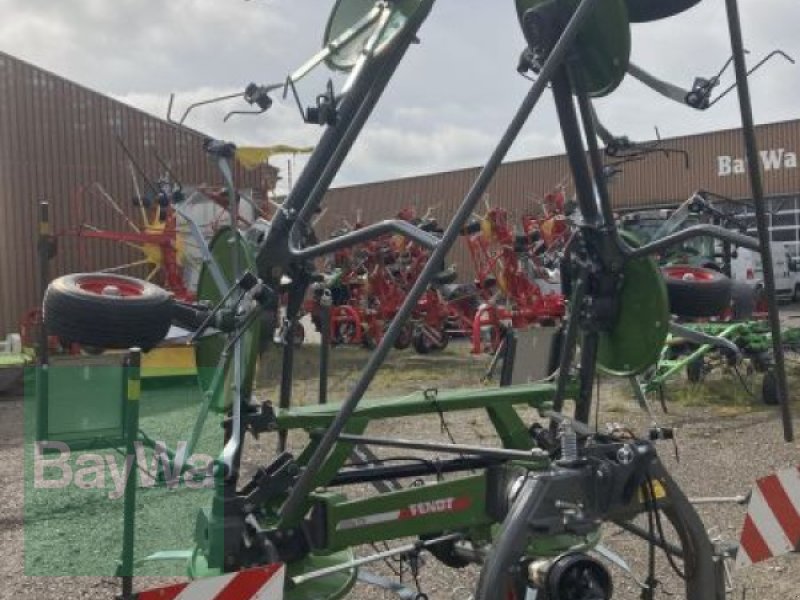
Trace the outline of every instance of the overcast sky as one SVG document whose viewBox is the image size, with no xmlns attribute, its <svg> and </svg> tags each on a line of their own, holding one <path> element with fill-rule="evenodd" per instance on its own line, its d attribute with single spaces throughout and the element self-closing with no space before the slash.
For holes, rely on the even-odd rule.
<svg viewBox="0 0 800 600">
<path fill-rule="evenodd" d="M 165 116 L 169 92 L 176 92 L 178 109 L 194 100 L 241 90 L 248 82 L 278 82 L 318 49 L 332 0 L 0 0 L 0 49 L 63 76 L 159 116 Z M 511 0 L 439 0 L 420 33 L 421 45 L 412 47 L 336 181 L 341 185 L 479 165 L 485 161 L 530 84 L 514 72 L 523 43 Z M 662 23 L 633 26 L 633 61 L 659 75 L 688 88 L 695 76 L 712 76 L 730 54 L 723 0 L 705 0 L 698 7 Z M 702 114 L 664 100 L 629 78 L 612 96 L 597 103 L 601 118 L 614 132 L 642 140 L 652 138 L 656 125 L 664 137 L 739 126 L 735 94 Z M 190 117 L 188 124 L 221 138 L 244 144 L 314 144 L 320 128 L 302 123 L 292 102 L 278 102 L 268 114 L 222 122 L 223 108 L 207 109 Z M 794 0 L 740 0 L 746 42 L 753 62 L 777 47 L 800 59 L 800 5 Z M 752 79 L 756 122 L 784 120 L 800 117 L 800 68 L 777 59 Z M 560 153 L 562 148 L 550 97 L 545 99 L 509 156 L 516 159 Z M 322 73 L 302 84 L 301 93 L 309 102 L 315 97 L 328 74 Z M 279 158 L 276 166 L 285 166 L 285 159 Z"/>
</svg>

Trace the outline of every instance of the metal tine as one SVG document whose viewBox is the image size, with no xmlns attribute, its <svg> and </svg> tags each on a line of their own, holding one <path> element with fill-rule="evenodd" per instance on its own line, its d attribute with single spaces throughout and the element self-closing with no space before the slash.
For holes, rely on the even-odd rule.
<svg viewBox="0 0 800 600">
<path fill-rule="evenodd" d="M 796 64 L 796 60 L 782 50 L 778 49 L 770 53 L 746 73 L 749 77 L 751 75 L 776 56 L 781 56 L 792 64 Z M 726 89 L 714 100 L 709 104 L 709 108 L 715 105 L 737 87 L 738 84 L 734 83 Z M 731 57 L 729 64 L 734 60 Z"/>
<path fill-rule="evenodd" d="M 167 115 L 166 117 L 168 122 L 179 126 L 183 126 L 188 116 L 192 111 L 201 106 L 217 103 L 237 98 L 244 97 L 245 92 L 239 92 L 237 93 L 225 95 L 193 103 L 188 106 L 179 120 L 177 121 L 172 118 L 172 111 L 175 94 L 171 92 L 168 106 Z"/>
</svg>

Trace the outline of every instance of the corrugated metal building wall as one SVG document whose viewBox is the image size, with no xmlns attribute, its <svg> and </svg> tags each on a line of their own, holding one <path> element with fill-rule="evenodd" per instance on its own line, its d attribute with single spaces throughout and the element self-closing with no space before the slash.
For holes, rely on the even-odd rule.
<svg viewBox="0 0 800 600">
<path fill-rule="evenodd" d="M 662 148 L 686 151 L 689 159 L 688 169 L 683 155 L 655 153 L 640 161 L 625 163 L 610 187 L 615 208 L 621 210 L 636 208 L 677 205 L 694 191 L 702 188 L 737 199 L 747 199 L 751 195 L 743 161 L 744 151 L 741 130 L 735 129 L 663 140 Z M 347 216 L 351 221 L 357 209 L 362 211 L 363 221 L 367 223 L 394 216 L 401 207 L 415 203 L 423 213 L 429 207 L 437 207 L 436 216 L 443 223 L 449 219 L 477 176 L 479 168 L 462 170 L 333 189 L 327 195 L 328 214 L 320 223 L 320 235 L 341 226 L 338 217 Z M 552 156 L 504 164 L 498 172 L 488 191 L 491 204 L 509 209 L 517 223 L 520 217 L 534 207 L 538 199 L 562 181 L 572 184 L 566 156 Z M 800 150 L 800 120 L 758 126 L 757 131 L 763 165 L 765 189 L 769 196 L 800 195 L 800 170 L 797 165 L 797 154 Z M 449 259 L 458 265 L 469 265 L 465 244 L 458 244 Z"/>
<path fill-rule="evenodd" d="M 39 302 L 36 243 L 38 202 L 44 199 L 51 201 L 53 227 L 57 232 L 74 229 L 84 222 L 106 229 L 127 230 L 123 218 L 114 214 L 106 203 L 88 200 L 83 192 L 97 181 L 127 210 L 132 212 L 134 191 L 127 157 L 115 139 L 118 134 L 150 178 L 155 180 L 163 171 L 156 158 L 156 152 L 184 184 L 221 184 L 217 168 L 209 161 L 202 148 L 203 134 L 178 127 L 8 55 L 0 51 L 0 335 L 16 330 L 22 313 Z M 132 260 L 129 250 L 120 244 L 61 238 L 59 242 L 59 253 L 52 265 L 54 275 L 123 264 Z M 237 169 L 238 187 L 264 191 L 273 189 L 277 173 L 273 167 L 265 166 L 249 172 Z"/>
</svg>

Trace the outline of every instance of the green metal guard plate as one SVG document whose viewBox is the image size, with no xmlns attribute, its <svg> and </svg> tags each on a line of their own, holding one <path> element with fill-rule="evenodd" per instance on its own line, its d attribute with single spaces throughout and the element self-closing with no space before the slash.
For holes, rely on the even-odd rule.
<svg viewBox="0 0 800 600">
<path fill-rule="evenodd" d="M 226 342 L 226 335 L 207 335 L 196 342 L 195 349 L 198 379 L 203 392 L 210 391 L 213 375 Z M 238 278 L 233 274 L 232 245 L 229 227 L 223 227 L 215 234 L 209 245 L 212 255 L 218 264 L 227 282 L 231 284 Z M 246 387 L 251 385 L 257 360 L 260 326 L 255 325 L 243 336 L 244 344 L 244 375 L 243 382 Z M 197 295 L 198 300 L 207 301 L 212 305 L 216 305 L 223 295 L 218 288 L 207 265 L 203 265 L 199 276 Z M 244 239 L 240 238 L 239 255 L 241 270 L 254 270 L 254 256 L 252 250 Z M 227 392 L 228 386 L 223 386 L 223 398 L 216 399 L 212 405 L 218 409 L 226 408 L 230 402 Z M 232 361 L 228 360 L 224 367 L 227 371 Z"/>
<path fill-rule="evenodd" d="M 583 66 L 584 80 L 589 94 L 595 97 L 601 97 L 609 94 L 615 90 L 625 77 L 631 52 L 631 34 L 626 5 L 623 0 L 603 0 L 578 36 L 577 45 L 580 61 Z M 515 0 L 519 21 L 527 10 L 541 4 L 548 0 Z M 562 0 L 573 9 L 577 7 L 579 0 Z"/>
<path fill-rule="evenodd" d="M 367 16 L 376 5 L 375 0 L 337 0 L 329 18 L 323 40 L 325 46 L 335 40 L 362 19 Z M 411 16 L 419 9 L 422 4 L 421 0 L 395 0 L 391 8 L 392 12 L 384 32 L 375 50 L 378 54 L 391 43 L 402 30 Z M 335 51 L 325 61 L 330 69 L 347 72 L 352 69 L 361 55 L 364 46 L 374 31 L 375 24 L 361 34 Z"/>
<path fill-rule="evenodd" d="M 618 322 L 611 332 L 601 334 L 599 347 L 598 362 L 601 369 L 611 374 L 621 376 L 630 376 L 640 374 L 658 361 L 667 338 L 669 327 L 669 304 L 665 282 L 655 261 L 650 256 L 628 261 L 625 267 L 623 286 L 621 292 L 621 308 Z M 632 238 L 627 235 L 622 236 L 631 244 Z"/>
</svg>

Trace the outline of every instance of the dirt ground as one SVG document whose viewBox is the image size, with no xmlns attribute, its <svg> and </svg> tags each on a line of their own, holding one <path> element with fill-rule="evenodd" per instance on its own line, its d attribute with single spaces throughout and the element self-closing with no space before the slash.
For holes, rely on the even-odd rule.
<svg viewBox="0 0 800 600">
<path fill-rule="evenodd" d="M 671 444 L 662 444 L 660 454 L 689 497 L 730 496 L 745 493 L 756 478 L 800 462 L 800 444 L 784 444 L 777 411 L 765 408 L 734 385 L 732 374 L 721 374 L 705 389 L 676 384 L 669 396 L 669 415 L 655 410 L 659 424 L 678 427 L 679 463 Z M 0 399 L 0 506 L 0 598 L 40 600 L 71 598 L 110 599 L 120 590 L 114 578 L 29 577 L 24 575 L 23 544 L 23 402 L 18 396 Z M 409 352 L 394 353 L 369 392 L 374 397 L 409 393 L 432 387 L 445 388 L 478 386 L 485 367 L 485 360 L 472 358 L 458 345 L 440 356 L 422 358 Z M 373 424 L 368 433 L 431 440 L 492 444 L 490 425 L 482 414 L 473 412 L 448 415 L 445 429 L 437 416 L 424 419 L 401 419 Z M 800 562 L 796 554 L 734 573 L 735 591 L 733 598 L 755 600 L 800 599 Z M 444 567 L 429 556 L 420 576 L 421 588 L 431 600 L 468 600 L 477 578 L 477 569 L 454 570 Z M 633 403 L 626 385 L 619 382 L 603 382 L 600 389 L 600 423 L 621 422 L 640 432 L 650 421 Z M 744 507 L 734 505 L 704 506 L 698 509 L 712 534 L 735 543 L 744 517 Z M 331 397 L 341 397 L 353 382 L 366 357 L 366 350 L 336 349 Z M 609 527 L 606 537 L 606 544 L 624 557 L 643 578 L 646 546 Z M 297 366 L 298 380 L 295 388 L 297 400 L 313 398 L 317 388 L 315 355 L 307 350 L 300 354 Z M 268 461 L 275 441 L 264 436 L 259 441 L 247 440 L 246 469 Z M 632 579 L 620 576 L 615 577 L 616 598 L 634 600 L 640 596 Z M 352 600 L 388 599 L 397 597 L 360 584 L 348 598 Z M 665 574 L 657 598 L 679 597 L 675 577 Z M 262 373 L 260 397 L 275 398 L 274 373 Z M 387 576 L 399 566 L 379 564 L 371 569 Z M 668 571 L 663 555 L 659 555 L 660 574 Z M 70 553 L 69 547 L 54 546 L 53 552 Z M 798 388 L 793 379 L 792 394 L 798 401 Z M 298 447 L 303 441 L 293 435 L 291 444 Z M 371 553 L 371 548 L 361 548 L 359 554 Z M 795 427 L 800 432 L 800 419 L 795 419 Z M 149 579 L 137 585 L 152 584 Z M 800 409 L 795 401 L 795 415 Z"/>
</svg>

